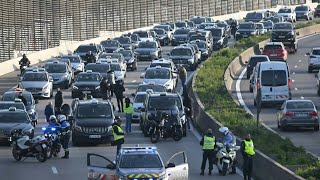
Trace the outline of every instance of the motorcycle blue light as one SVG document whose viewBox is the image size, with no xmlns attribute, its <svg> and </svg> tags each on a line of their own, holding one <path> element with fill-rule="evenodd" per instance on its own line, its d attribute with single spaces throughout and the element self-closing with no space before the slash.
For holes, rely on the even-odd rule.
<svg viewBox="0 0 320 180">
<path fill-rule="evenodd" d="M 56 131 L 56 128 L 51 128 L 52 131 Z"/>
<path fill-rule="evenodd" d="M 42 130 L 45 131 L 47 129 L 44 127 L 42 127 Z"/>
</svg>

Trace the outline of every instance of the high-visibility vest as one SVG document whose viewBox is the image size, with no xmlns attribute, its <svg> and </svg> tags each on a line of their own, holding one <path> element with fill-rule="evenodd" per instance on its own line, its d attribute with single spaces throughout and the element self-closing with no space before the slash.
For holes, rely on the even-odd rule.
<svg viewBox="0 0 320 180">
<path fill-rule="evenodd" d="M 248 154 L 249 155 L 254 155 L 255 154 L 253 142 L 252 140 L 248 141 L 244 140 L 245 147 L 244 148 L 244 152 Z"/>
<path fill-rule="evenodd" d="M 210 150 L 214 149 L 215 143 L 215 137 L 205 136 L 204 135 L 204 140 L 202 149 L 205 150 Z"/>
<path fill-rule="evenodd" d="M 122 128 L 117 125 L 114 125 L 112 128 L 113 135 L 114 139 L 114 141 L 116 141 L 120 139 L 124 138 L 124 135 L 117 135 L 113 130 L 114 127 L 118 128 L 118 132 L 123 133 L 123 132 Z"/>
<path fill-rule="evenodd" d="M 130 103 L 128 108 L 126 107 L 126 103 L 123 103 L 123 107 L 125 115 L 126 114 L 133 114 L 134 110 L 132 103 Z"/>
</svg>

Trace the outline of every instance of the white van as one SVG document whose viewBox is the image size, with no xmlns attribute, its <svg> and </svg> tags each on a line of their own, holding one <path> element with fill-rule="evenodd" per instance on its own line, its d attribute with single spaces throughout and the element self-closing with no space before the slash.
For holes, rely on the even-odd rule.
<svg viewBox="0 0 320 180">
<path fill-rule="evenodd" d="M 254 99 L 254 106 L 258 101 L 258 91 L 261 90 L 261 104 L 272 103 L 282 103 L 286 100 L 291 99 L 291 81 L 289 76 L 290 74 L 288 66 L 286 62 L 270 61 L 266 61 L 264 62 L 260 62 L 256 65 L 254 77 L 254 85 L 253 89 Z"/>
</svg>

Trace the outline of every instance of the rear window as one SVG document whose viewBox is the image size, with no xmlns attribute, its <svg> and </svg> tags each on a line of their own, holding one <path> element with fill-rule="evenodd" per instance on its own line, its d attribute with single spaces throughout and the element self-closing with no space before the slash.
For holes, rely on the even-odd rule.
<svg viewBox="0 0 320 180">
<path fill-rule="evenodd" d="M 287 105 L 287 109 L 314 109 L 314 106 L 312 102 L 307 101 L 303 101 L 297 102 L 299 101 L 294 101 L 292 102 L 288 102 Z"/>
<path fill-rule="evenodd" d="M 280 45 L 266 45 L 264 49 L 267 50 L 273 50 L 282 49 L 282 46 Z"/>
<path fill-rule="evenodd" d="M 266 57 L 252 57 L 251 59 L 250 57 L 249 64 L 251 67 L 257 66 L 255 65 L 259 62 L 269 61 L 268 60 Z"/>
<path fill-rule="evenodd" d="M 312 53 L 314 55 L 320 55 L 320 50 L 313 50 Z"/>
<path fill-rule="evenodd" d="M 262 19 L 263 16 L 262 13 L 248 13 L 246 16 L 246 18 L 253 19 Z"/>
<path fill-rule="evenodd" d="M 137 95 L 135 98 L 135 101 L 133 102 L 138 103 L 143 103 L 144 102 L 146 98 L 146 94 L 139 94 L 141 95 Z"/>
<path fill-rule="evenodd" d="M 287 85 L 287 74 L 285 70 L 266 70 L 261 72 L 261 85 L 264 86 L 283 86 Z"/>
<path fill-rule="evenodd" d="M 11 107 L 16 107 L 14 108 L 24 110 L 25 108 L 24 104 L 22 103 L 16 103 L 12 104 L 14 103 L 10 103 L 6 104 L 2 103 L 0 105 L 0 109 L 9 109 Z"/>
</svg>

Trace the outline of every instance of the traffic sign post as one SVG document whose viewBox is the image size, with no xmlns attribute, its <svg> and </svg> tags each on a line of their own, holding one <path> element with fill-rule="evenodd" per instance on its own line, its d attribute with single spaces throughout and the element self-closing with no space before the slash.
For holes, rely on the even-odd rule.
<svg viewBox="0 0 320 180">
<path fill-rule="evenodd" d="M 261 91 L 259 88 L 257 95 L 257 103 L 256 101 L 257 107 L 257 117 L 256 121 L 257 125 L 256 123 L 257 126 L 257 130 L 259 126 L 259 117 L 261 110 Z"/>
</svg>

